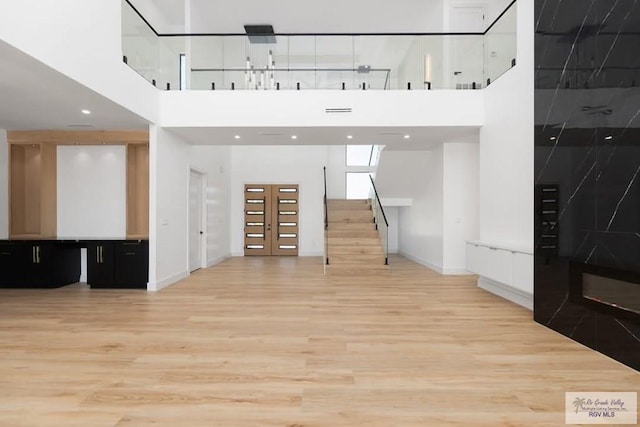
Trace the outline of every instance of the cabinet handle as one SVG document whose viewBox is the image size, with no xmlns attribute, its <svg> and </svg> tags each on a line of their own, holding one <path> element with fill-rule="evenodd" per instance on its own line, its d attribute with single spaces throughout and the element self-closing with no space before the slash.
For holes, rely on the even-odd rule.
<svg viewBox="0 0 640 427">
<path fill-rule="evenodd" d="M 96 246 L 96 263 L 99 264 L 100 262 L 100 246 Z"/>
<path fill-rule="evenodd" d="M 35 264 L 36 262 L 36 257 L 35 252 L 36 248 L 34 245 L 32 248 L 32 263 Z"/>
<path fill-rule="evenodd" d="M 41 261 L 40 256 L 40 246 L 37 246 L 36 249 L 36 256 L 37 262 L 39 265 Z"/>
<path fill-rule="evenodd" d="M 128 252 L 126 253 L 124 254 L 129 256 L 131 255 L 135 255 L 138 253 L 134 252 Z"/>
<path fill-rule="evenodd" d="M 0 252 L 0 255 L 11 255 L 11 252 Z"/>
<path fill-rule="evenodd" d="M 100 262 L 103 263 L 104 263 L 103 250 L 103 246 L 100 246 Z"/>
</svg>

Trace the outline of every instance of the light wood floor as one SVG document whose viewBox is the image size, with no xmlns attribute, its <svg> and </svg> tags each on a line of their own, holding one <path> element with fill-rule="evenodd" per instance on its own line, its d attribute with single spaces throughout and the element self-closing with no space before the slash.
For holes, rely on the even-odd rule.
<svg viewBox="0 0 640 427">
<path fill-rule="evenodd" d="M 160 292 L 90 290 L 80 285 L 49 291 L 0 290 L 0 426 L 290 426 L 409 426 L 482 425 L 563 426 L 565 391 L 640 391 L 640 374 L 534 323 L 530 312 L 477 288 L 472 277 L 443 277 L 402 258 L 393 258 L 391 276 L 324 277 L 320 258 L 233 258 Z"/>
</svg>

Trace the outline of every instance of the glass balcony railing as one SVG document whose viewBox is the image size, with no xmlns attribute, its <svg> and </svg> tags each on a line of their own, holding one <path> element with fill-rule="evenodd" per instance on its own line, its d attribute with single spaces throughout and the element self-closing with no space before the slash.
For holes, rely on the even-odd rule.
<svg viewBox="0 0 640 427">
<path fill-rule="evenodd" d="M 162 35 L 156 33 L 127 1 L 122 0 L 122 42 L 123 56 L 128 65 L 159 88 L 174 90 L 287 90 L 322 89 L 347 90 L 481 89 L 515 65 L 516 49 L 516 6 L 513 2 L 485 33 L 443 34 L 411 34 L 287 35 L 276 35 L 256 41 L 244 34 L 204 35 Z"/>
</svg>

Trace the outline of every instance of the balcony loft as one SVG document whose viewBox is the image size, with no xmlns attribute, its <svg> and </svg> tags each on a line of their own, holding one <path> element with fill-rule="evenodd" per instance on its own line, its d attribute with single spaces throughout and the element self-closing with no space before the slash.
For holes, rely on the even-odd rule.
<svg viewBox="0 0 640 427">
<path fill-rule="evenodd" d="M 516 51 L 516 1 L 512 2 L 483 32 L 453 33 L 279 34 L 275 33 L 211 34 L 159 34 L 129 1 L 124 0 L 122 6 L 122 43 L 123 61 L 160 90 L 269 90 L 273 91 L 322 90 L 477 90 L 486 87 L 515 65 Z"/>
</svg>

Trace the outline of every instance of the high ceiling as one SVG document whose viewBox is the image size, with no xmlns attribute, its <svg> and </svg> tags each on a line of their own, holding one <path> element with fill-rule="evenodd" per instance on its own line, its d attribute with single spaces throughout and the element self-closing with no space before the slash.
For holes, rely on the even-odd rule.
<svg viewBox="0 0 640 427">
<path fill-rule="evenodd" d="M 46 129 L 67 130 L 82 129 L 86 130 L 99 129 L 135 129 L 148 127 L 148 122 L 122 107 L 16 49 L 0 40 L 0 100 L 0 129 L 19 130 L 31 130 Z M 82 113 L 83 108 L 88 110 L 92 113 L 88 115 Z"/>
<path fill-rule="evenodd" d="M 381 33 L 443 32 L 444 7 L 448 7 L 450 0 L 396 0 L 392 2 L 385 0 L 326 0 L 314 2 L 308 2 L 297 0 L 274 0 L 270 1 L 254 0 L 232 1 L 208 0 L 129 0 L 154 27 L 159 33 L 244 33 L 243 24 L 269 24 L 273 26 L 276 33 Z M 492 22 L 511 0 L 485 0 L 483 1 L 467 1 L 468 5 L 487 4 L 487 22 Z M 456 0 L 456 4 L 466 3 Z"/>
</svg>

